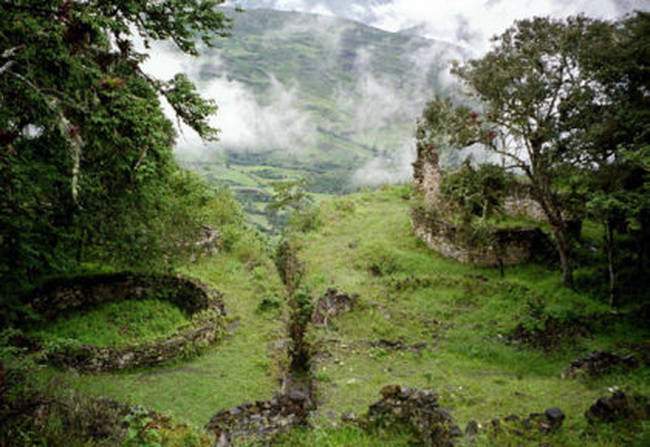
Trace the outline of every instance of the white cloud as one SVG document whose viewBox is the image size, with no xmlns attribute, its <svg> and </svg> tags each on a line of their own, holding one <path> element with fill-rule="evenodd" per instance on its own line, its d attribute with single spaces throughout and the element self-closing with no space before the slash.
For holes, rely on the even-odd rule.
<svg viewBox="0 0 650 447">
<path fill-rule="evenodd" d="M 473 49 L 478 53 L 486 51 L 489 47 L 489 38 L 496 34 L 500 34 L 516 20 L 534 16 L 549 16 L 558 18 L 579 14 L 608 19 L 612 19 L 637 10 L 650 10 L 650 6 L 648 0 L 460 0 L 456 1 L 442 0 L 352 0 L 348 1 L 330 0 L 241 0 L 240 4 L 245 7 L 263 6 L 283 10 L 289 10 L 336 15 L 365 23 L 389 31 L 413 29 L 423 36 L 461 44 Z"/>
<path fill-rule="evenodd" d="M 376 186 L 389 183 L 402 183 L 412 181 L 412 164 L 416 157 L 415 146 L 413 142 L 408 142 L 401 150 L 394 154 L 381 157 L 376 157 L 372 159 L 354 173 L 352 179 L 355 184 L 359 185 Z"/>
<path fill-rule="evenodd" d="M 393 31 L 419 26 L 427 37 L 455 42 L 484 52 L 489 46 L 489 37 L 502 32 L 516 20 L 534 16 L 564 17 L 581 13 L 595 17 L 612 18 L 620 14 L 614 0 L 586 0 L 568 1 L 546 0 L 503 0 L 499 1 L 469 0 L 450 2 L 446 0 L 431 0 L 425 5 L 415 0 L 395 0 L 388 4 L 378 6 L 373 9 L 377 21 L 373 25 L 386 30 Z"/>
<path fill-rule="evenodd" d="M 181 153 L 204 154 L 224 148 L 242 150 L 272 150 L 279 149 L 297 153 L 314 141 L 316 130 L 306 114 L 297 109 L 297 91 L 286 87 L 275 78 L 270 78 L 270 86 L 266 95 L 268 99 L 263 105 L 243 83 L 223 78 L 213 79 L 207 82 L 200 81 L 198 74 L 201 64 L 197 64 L 197 59 L 172 50 L 170 45 L 163 43 L 154 43 L 150 57 L 142 67 L 145 72 L 161 80 L 169 80 L 177 73 L 186 73 L 195 83 L 203 98 L 215 100 L 219 107 L 218 113 L 210 118 L 210 124 L 220 130 L 218 143 L 206 143 L 190 128 L 177 120 L 171 106 L 163 99 L 163 110 L 175 125 L 179 133 L 176 150 Z M 221 63 L 217 55 L 212 55 L 208 61 L 213 66 Z"/>
</svg>

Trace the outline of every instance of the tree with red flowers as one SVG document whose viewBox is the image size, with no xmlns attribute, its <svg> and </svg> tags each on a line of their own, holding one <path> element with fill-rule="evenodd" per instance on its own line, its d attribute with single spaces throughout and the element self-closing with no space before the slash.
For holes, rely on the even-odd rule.
<svg viewBox="0 0 650 447">
<path fill-rule="evenodd" d="M 552 231 L 561 263 L 563 283 L 570 288 L 573 284 L 572 240 L 568 227 L 568 218 L 576 202 L 569 200 L 570 179 L 584 179 L 583 174 L 609 165 L 613 159 L 622 159 L 621 151 L 635 151 L 643 142 L 639 136 L 647 122 L 640 118 L 647 107 L 647 88 L 644 93 L 643 76 L 623 78 L 619 67 L 641 67 L 638 53 L 635 60 L 625 55 L 625 46 L 632 46 L 628 30 L 636 22 L 647 22 L 645 14 L 639 13 L 636 17 L 613 23 L 579 16 L 562 20 L 535 18 L 518 21 L 500 36 L 494 38 L 495 46 L 482 58 L 455 65 L 452 71 L 468 89 L 471 103 L 480 113 L 470 107 L 454 105 L 450 100 L 436 98 L 427 105 L 419 127 L 418 138 L 438 146 L 462 148 L 479 143 L 489 151 L 500 156 L 508 167 L 520 172 L 528 179 L 533 197 L 542 208 Z M 634 119 L 606 121 L 604 117 L 624 117 L 632 110 L 640 111 L 632 115 Z M 623 59 L 614 64 L 607 63 L 606 54 L 616 54 Z M 640 92 L 633 95 L 621 95 L 622 90 Z M 633 101 L 644 103 L 644 107 L 635 106 Z M 637 69 L 629 71 L 637 75 Z"/>
</svg>

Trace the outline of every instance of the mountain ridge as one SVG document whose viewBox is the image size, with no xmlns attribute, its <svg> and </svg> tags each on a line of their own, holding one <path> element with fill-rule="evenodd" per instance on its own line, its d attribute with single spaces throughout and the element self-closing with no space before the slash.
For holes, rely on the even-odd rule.
<svg viewBox="0 0 650 447">
<path fill-rule="evenodd" d="M 274 178 L 309 178 L 312 192 L 332 194 L 350 192 L 361 186 L 408 180 L 412 174 L 410 165 L 414 158 L 413 137 L 416 121 L 427 100 L 436 94 L 451 91 L 454 86 L 446 79 L 449 61 L 463 52 L 461 47 L 416 36 L 389 32 L 347 19 L 306 13 L 256 9 L 241 13 L 223 8 L 234 20 L 233 36 L 214 48 L 208 49 L 192 66 L 204 95 L 214 98 L 221 107 L 215 125 L 223 130 L 221 141 L 215 144 L 180 149 L 180 157 L 219 183 L 229 185 L 240 199 L 249 204 L 248 212 L 264 213 L 259 193 L 251 203 L 246 200 L 253 185 L 269 198 L 268 179 L 255 177 L 243 183 L 240 174 L 250 177 L 253 168 L 278 170 Z M 223 167 L 239 170 L 237 175 L 224 175 Z M 217 163 L 221 168 L 209 168 Z"/>
</svg>

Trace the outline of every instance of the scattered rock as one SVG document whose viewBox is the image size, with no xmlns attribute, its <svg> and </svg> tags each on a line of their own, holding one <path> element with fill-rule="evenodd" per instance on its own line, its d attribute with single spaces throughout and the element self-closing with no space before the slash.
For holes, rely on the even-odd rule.
<svg viewBox="0 0 650 447">
<path fill-rule="evenodd" d="M 584 357 L 572 361 L 569 367 L 564 370 L 562 374 L 562 378 L 570 377 L 574 378 L 583 375 L 594 377 L 612 373 L 612 372 L 619 371 L 626 373 L 633 369 L 637 368 L 639 364 L 635 357 L 631 355 L 622 356 L 609 352 L 597 350 Z"/>
<path fill-rule="evenodd" d="M 312 324 L 317 327 L 329 327 L 332 318 L 342 313 L 351 311 L 353 308 L 358 298 L 358 294 L 350 295 L 342 292 L 338 292 L 336 289 L 330 288 L 326 291 L 325 295 L 318 299 L 314 307 L 314 311 L 312 315 Z"/>
<path fill-rule="evenodd" d="M 354 423 L 358 422 L 358 418 L 356 414 L 353 412 L 346 412 L 342 414 L 341 419 L 344 422 L 349 422 Z"/>
<path fill-rule="evenodd" d="M 224 447 L 230 447 L 233 441 L 239 439 L 254 439 L 268 440 L 278 433 L 289 430 L 295 425 L 306 425 L 308 414 L 311 408 L 311 401 L 308 395 L 300 391 L 293 390 L 286 394 L 280 394 L 269 400 L 243 404 L 239 406 L 220 411 L 213 416 L 206 426 L 207 430 L 214 433 L 217 440 L 215 446 Z"/>
<path fill-rule="evenodd" d="M 591 334 L 587 322 L 579 319 L 567 321 L 561 321 L 554 318 L 547 318 L 543 321 L 542 328 L 538 329 L 529 329 L 523 325 L 519 325 L 513 332 L 504 337 L 504 341 L 515 344 L 523 344 L 534 348 L 551 351 L 561 346 L 563 342 L 582 337 L 587 337 Z"/>
<path fill-rule="evenodd" d="M 389 350 L 408 351 L 419 353 L 423 350 L 428 348 L 427 343 L 423 342 L 412 344 L 407 344 L 400 340 L 393 340 L 382 339 L 374 341 L 369 341 L 370 346 Z"/>
<path fill-rule="evenodd" d="M 557 407 L 547 408 L 544 413 L 530 413 L 527 418 L 516 414 L 515 413 L 500 419 L 498 418 L 492 419 L 489 423 L 479 424 L 474 421 L 469 422 L 465 431 L 465 436 L 471 438 L 475 436 L 479 433 L 487 433 L 493 444 L 498 445 L 509 437 L 519 438 L 523 441 L 531 441 L 540 442 L 542 446 L 546 442 L 542 438 L 552 435 L 562 428 L 565 417 L 564 412 Z"/>
<path fill-rule="evenodd" d="M 616 348 L 617 350 L 621 350 L 624 352 L 630 352 L 638 360 L 640 365 L 643 366 L 650 365 L 650 342 L 635 343 L 633 342 L 624 342 L 620 343 L 617 343 Z M 650 317 L 647 321 L 645 322 L 650 321 Z"/>
<path fill-rule="evenodd" d="M 650 415 L 650 401 L 647 396 L 637 395 L 629 395 L 617 389 L 611 396 L 605 396 L 598 399 L 597 402 L 586 411 L 585 416 L 590 423 L 603 422 L 611 423 L 623 420 L 636 421 L 647 420 Z"/>
<path fill-rule="evenodd" d="M 550 431 L 553 432 L 557 431 L 562 425 L 565 418 L 563 411 L 556 407 L 552 407 L 545 411 L 545 415 L 550 423 L 549 426 Z"/>
<path fill-rule="evenodd" d="M 430 391 L 407 388 L 399 385 L 386 385 L 380 392 L 382 399 L 370 406 L 365 422 L 368 427 L 377 426 L 381 427 L 404 426 L 413 431 L 418 436 L 420 444 L 426 447 L 446 447 L 454 445 L 454 439 L 461 436 L 463 432 L 454 424 L 451 415 L 439 405 L 437 395 Z"/>
<path fill-rule="evenodd" d="M 202 256 L 210 256 L 214 255 L 219 252 L 219 247 L 221 244 L 222 239 L 222 235 L 219 230 L 208 225 L 201 225 L 201 239 L 193 243 L 200 251 Z"/>
<path fill-rule="evenodd" d="M 467 425 L 465 431 L 465 435 L 470 436 L 475 436 L 479 431 L 479 427 L 477 422 L 473 420 L 470 420 Z"/>
</svg>

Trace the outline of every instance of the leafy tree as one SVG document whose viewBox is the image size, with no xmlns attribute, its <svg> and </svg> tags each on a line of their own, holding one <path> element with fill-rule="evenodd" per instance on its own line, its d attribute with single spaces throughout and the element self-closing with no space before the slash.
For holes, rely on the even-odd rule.
<svg viewBox="0 0 650 447">
<path fill-rule="evenodd" d="M 480 106 L 481 114 L 465 106 L 455 106 L 451 101 L 438 98 L 428 104 L 423 115 L 419 139 L 432 142 L 437 147 L 451 146 L 464 147 L 479 143 L 505 160 L 508 167 L 518 170 L 529 179 L 533 196 L 543 210 L 553 232 L 563 272 L 563 283 L 568 286 L 573 284 L 572 245 L 567 223 L 569 207 L 561 191 L 568 175 L 592 165 L 596 151 L 586 150 L 599 147 L 590 137 L 594 125 L 606 124 L 598 110 L 620 101 L 621 96 L 614 94 L 617 88 L 608 89 L 607 76 L 613 76 L 599 66 L 598 57 L 606 50 L 618 50 L 611 40 L 620 25 L 579 16 L 562 20 L 536 18 L 519 21 L 495 39 L 495 46 L 483 57 L 454 67 L 453 71 L 464 83 L 472 100 Z M 636 132 L 642 120 L 630 124 L 632 133 Z M 636 63 L 621 55 L 629 67 L 637 67 Z M 609 145 L 609 150 L 617 151 L 620 145 Z M 630 141 L 628 134 L 623 140 Z"/>
<path fill-rule="evenodd" d="M 503 202 L 510 189 L 512 179 L 504 169 L 497 165 L 488 163 L 473 167 L 470 162 L 466 161 L 458 169 L 444 177 L 440 188 L 440 192 L 447 202 L 455 204 L 459 207 L 464 220 L 470 220 L 474 215 L 484 219 L 497 215 L 502 212 Z"/>
<path fill-rule="evenodd" d="M 267 204 L 267 209 L 271 211 L 273 220 L 276 226 L 280 226 L 288 222 L 293 230 L 305 232 L 315 229 L 319 224 L 319 219 L 318 210 L 314 205 L 313 197 L 307 192 L 305 188 L 308 184 L 307 179 L 296 179 L 294 180 L 282 180 L 271 182 L 270 185 L 274 192 L 271 203 Z"/>
<path fill-rule="evenodd" d="M 0 208 L 0 275 L 4 288 L 25 284 L 46 273 L 73 267 L 83 260 L 108 260 L 122 266 L 144 266 L 167 261 L 169 250 L 182 245 L 175 242 L 196 227 L 190 209 L 207 200 L 195 181 L 180 171 L 173 159 L 174 129 L 161 110 L 159 97 L 164 97 L 181 119 L 206 139 L 215 139 L 218 132 L 209 125 L 208 116 L 216 111 L 214 103 L 202 99 L 186 76 L 179 74 L 166 83 L 152 78 L 140 70 L 147 54 L 136 49 L 136 41 L 171 40 L 185 53 L 198 55 L 199 41 L 213 46 L 216 37 L 227 35 L 230 22 L 216 7 L 220 0 L 157 1 L 125 0 L 117 2 L 102 0 L 6 0 L 1 2 L 0 47 Z"/>
<path fill-rule="evenodd" d="M 590 33 L 590 48 L 580 48 L 578 53 L 583 71 L 597 81 L 592 89 L 580 97 L 571 98 L 565 110 L 565 118 L 573 123 L 579 138 L 572 140 L 568 150 L 580 151 L 583 158 L 587 159 L 580 180 L 588 186 L 587 207 L 591 217 L 603 225 L 603 245 L 607 261 L 607 271 L 609 283 L 610 304 L 616 304 L 618 268 L 616 235 L 626 233 L 633 238 L 641 274 L 646 271 L 649 247 L 650 203 L 648 175 L 650 147 L 650 75 L 650 13 L 638 13 L 618 23 L 601 26 Z M 582 125 L 579 116 L 589 116 L 589 126 Z"/>
</svg>

